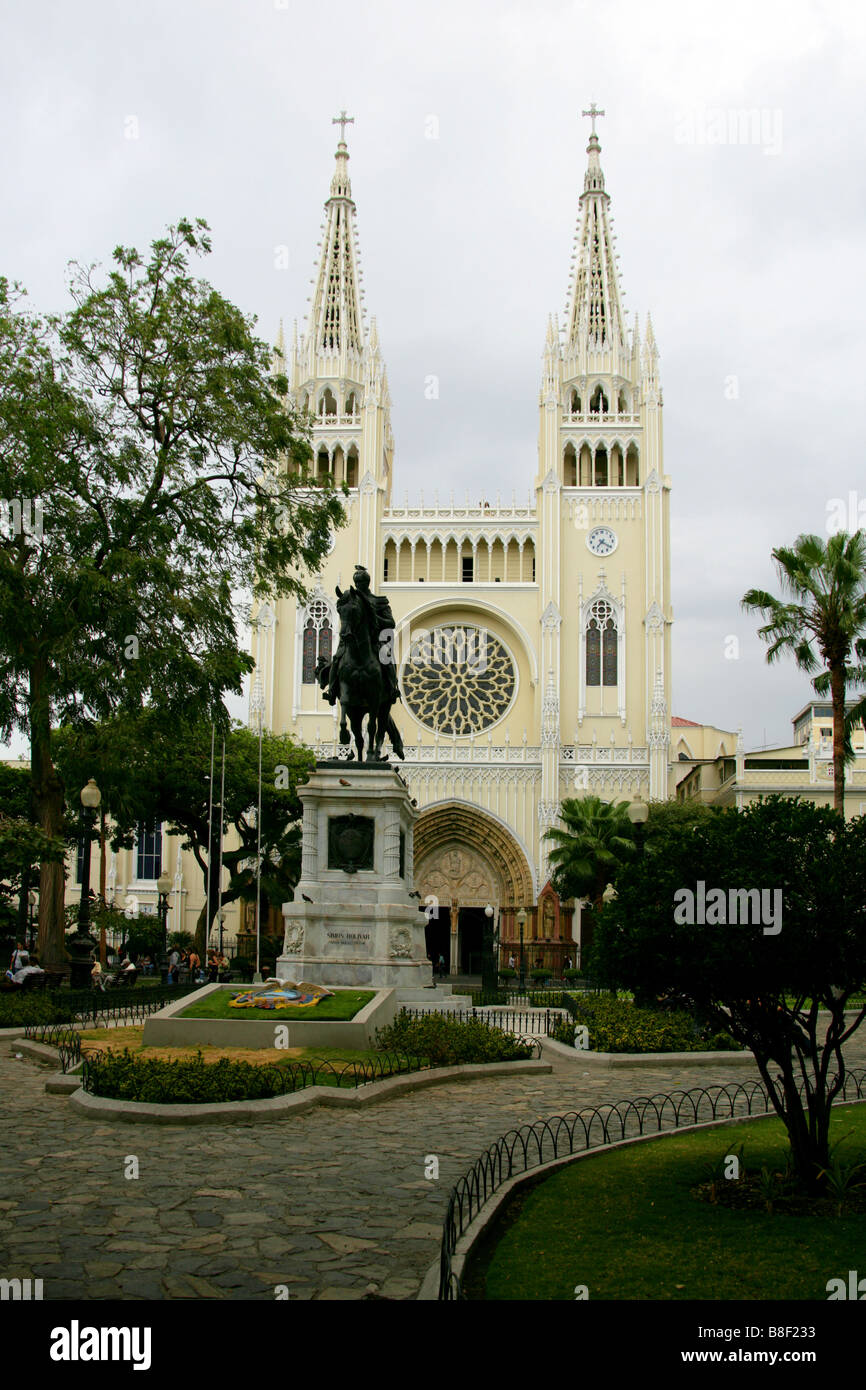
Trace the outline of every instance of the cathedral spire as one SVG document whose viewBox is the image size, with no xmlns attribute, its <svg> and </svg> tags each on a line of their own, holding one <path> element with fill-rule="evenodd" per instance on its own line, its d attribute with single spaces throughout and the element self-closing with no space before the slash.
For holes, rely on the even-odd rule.
<svg viewBox="0 0 866 1390">
<path fill-rule="evenodd" d="M 338 354 L 342 357 L 359 356 L 365 348 L 360 289 L 360 269 L 355 224 L 355 210 L 348 171 L 349 154 L 345 140 L 345 126 L 354 121 L 343 112 L 333 123 L 341 125 L 341 135 L 335 155 L 336 165 L 325 210 L 325 223 L 310 317 L 307 327 L 307 342 L 313 353 Z"/>
<path fill-rule="evenodd" d="M 626 335 L 621 289 L 609 213 L 610 198 L 604 188 L 604 177 L 600 163 L 600 144 L 595 129 L 596 118 L 604 113 L 593 104 L 584 114 L 592 117 L 592 130 L 587 148 L 588 163 L 584 181 L 584 191 L 580 198 L 581 218 L 576 244 L 576 269 L 572 283 L 567 313 L 567 344 L 573 348 L 583 348 L 592 352 L 626 351 Z"/>
</svg>

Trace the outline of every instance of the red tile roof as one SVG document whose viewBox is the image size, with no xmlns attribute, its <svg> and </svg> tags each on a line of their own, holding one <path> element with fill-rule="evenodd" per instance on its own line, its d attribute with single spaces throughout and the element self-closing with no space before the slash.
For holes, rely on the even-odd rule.
<svg viewBox="0 0 866 1390">
<path fill-rule="evenodd" d="M 673 716 L 671 721 L 672 727 L 702 727 L 694 721 L 693 721 L 676 716 Z"/>
</svg>

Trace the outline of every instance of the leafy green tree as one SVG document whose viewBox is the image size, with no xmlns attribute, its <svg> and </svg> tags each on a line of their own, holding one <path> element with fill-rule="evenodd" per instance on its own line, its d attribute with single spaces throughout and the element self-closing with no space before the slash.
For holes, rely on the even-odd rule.
<svg viewBox="0 0 866 1390">
<path fill-rule="evenodd" d="M 34 818 L 51 839 L 63 835 L 64 786 L 51 758 L 51 727 L 152 707 L 226 721 L 223 693 L 239 690 L 253 659 L 239 647 L 237 591 L 248 587 L 257 598 L 304 593 L 304 580 L 322 566 L 331 526 L 343 524 L 345 513 L 331 481 L 313 477 L 308 424 L 289 406 L 286 376 L 270 373 L 270 350 L 254 334 L 254 321 L 189 270 L 189 259 L 211 250 L 207 224 L 183 219 L 152 244 L 149 256 L 118 246 L 110 273 L 75 265 L 70 286 L 74 308 L 63 317 L 40 318 L 23 310 L 20 289 L 0 279 L 0 496 L 16 505 L 0 519 L 0 727 L 5 738 L 17 727 L 30 736 Z M 63 967 L 63 866 L 44 861 L 40 878 L 40 950 L 45 964 Z"/>
<path fill-rule="evenodd" d="M 819 672 L 812 683 L 817 694 L 831 696 L 833 712 L 834 773 L 834 807 L 844 816 L 844 769 L 854 755 L 850 736 L 853 726 L 866 718 L 866 695 L 846 713 L 846 692 L 849 686 L 866 686 L 866 534 L 860 530 L 852 535 L 840 531 L 825 542 L 817 535 L 800 535 L 792 547 L 781 547 L 772 551 L 782 585 L 789 595 L 787 602 L 763 590 L 751 589 L 743 596 L 742 607 L 760 612 L 768 621 L 757 631 L 768 646 L 767 659 L 771 664 L 784 653 L 792 654 L 798 667 L 808 673 Z"/>
<path fill-rule="evenodd" d="M 593 946 L 592 972 L 609 988 L 626 987 L 645 997 L 675 998 L 752 1050 L 774 1107 L 787 1127 L 797 1172 L 809 1189 L 816 1189 L 818 1169 L 827 1167 L 830 1108 L 845 1079 L 842 1045 L 863 1021 L 866 1009 L 858 1007 L 846 1022 L 846 1009 L 866 981 L 866 816 L 841 825 L 834 809 L 776 795 L 740 811 L 716 809 L 698 825 L 670 823 L 662 844 L 619 871 L 616 898 L 604 906 Z M 731 893 L 758 893 L 758 899 L 731 898 Z M 724 896 L 711 900 L 710 892 L 719 889 Z"/>
<path fill-rule="evenodd" d="M 65 856 L 66 843 L 58 837 L 48 836 L 32 820 L 31 778 L 28 771 L 0 761 L 0 915 L 5 933 L 15 933 L 19 940 L 24 940 L 29 917 L 29 894 L 38 877 L 40 862 L 61 862 Z"/>
<path fill-rule="evenodd" d="M 105 789 L 112 809 L 111 842 L 114 848 L 131 847 L 140 822 L 164 822 L 168 833 L 180 835 L 182 847 L 191 851 L 201 871 L 205 898 L 195 929 L 195 947 L 201 957 L 220 906 L 220 820 L 224 832 L 222 905 L 238 900 L 254 901 L 256 893 L 258 773 L 259 734 L 237 722 L 227 733 L 224 805 L 220 816 L 221 739 L 217 736 L 212 841 L 208 846 L 211 725 L 203 721 L 165 720 L 158 711 L 135 715 L 120 714 L 88 730 L 62 731 L 54 739 L 58 764 L 72 780 L 80 780 L 87 769 Z M 291 894 L 300 872 L 300 804 L 296 790 L 314 764 L 314 755 L 285 736 L 264 731 L 262 739 L 262 892 L 265 903 L 279 907 Z M 207 912 L 208 876 L 210 880 L 210 921 Z"/>
<path fill-rule="evenodd" d="M 555 844 L 548 857 L 552 867 L 551 882 L 560 899 L 586 899 L 589 903 L 582 916 L 582 949 L 585 954 L 592 945 L 597 918 L 607 886 L 613 882 L 621 865 L 635 852 L 635 829 L 628 816 L 628 802 L 608 803 L 596 796 L 563 800 L 559 813 L 565 827 L 554 826 L 544 836 Z"/>
<path fill-rule="evenodd" d="M 555 844 L 548 857 L 553 869 L 551 884 L 561 899 L 587 898 L 596 910 L 600 909 L 604 892 L 625 860 L 634 854 L 635 846 L 634 828 L 628 816 L 628 803 L 608 803 L 596 796 L 564 799 L 559 810 L 564 827 L 555 826 L 546 832 L 545 837 Z"/>
</svg>

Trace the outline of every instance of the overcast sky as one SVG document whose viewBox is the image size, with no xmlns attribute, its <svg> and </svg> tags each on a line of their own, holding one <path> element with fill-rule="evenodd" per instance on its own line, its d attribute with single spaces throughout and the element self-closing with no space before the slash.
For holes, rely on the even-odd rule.
<svg viewBox="0 0 866 1390">
<path fill-rule="evenodd" d="M 179 215 L 206 217 L 215 249 L 201 272 L 257 319 L 261 336 L 273 342 L 280 318 L 303 320 L 338 131 L 331 122 L 344 106 L 355 119 L 347 134 L 369 313 L 376 315 L 390 379 L 396 444 L 395 501 L 437 480 L 441 493 L 525 494 L 536 473 L 540 367 L 548 312 L 563 313 L 589 125 L 580 112 L 594 100 L 606 111 L 598 126 L 629 314 L 651 311 L 660 353 L 665 409 L 665 470 L 673 481 L 674 714 L 743 731 L 748 746 L 789 740 L 791 716 L 811 698 L 810 684 L 788 661 L 768 668 L 754 619 L 738 607 L 748 586 L 778 588 L 769 552 L 805 531 L 826 535 L 830 499 L 854 496 L 866 524 L 866 464 L 858 429 L 863 407 L 866 6 L 796 0 L 610 2 L 334 0 L 324 6 L 291 0 L 49 0 L 23 5 L 2 0 L 0 273 L 23 282 L 39 309 L 65 308 L 67 260 L 107 260 L 116 243 L 144 247 Z M 758 112 L 754 129 L 737 130 L 736 112 Z M 425 399 L 425 377 L 439 376 L 439 400 Z"/>
</svg>

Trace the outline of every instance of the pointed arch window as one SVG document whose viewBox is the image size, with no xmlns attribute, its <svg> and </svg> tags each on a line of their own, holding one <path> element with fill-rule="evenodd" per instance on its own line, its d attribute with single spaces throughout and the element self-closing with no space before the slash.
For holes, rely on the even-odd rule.
<svg viewBox="0 0 866 1390">
<path fill-rule="evenodd" d="M 159 822 L 139 822 L 136 851 L 136 869 L 137 879 L 141 881 L 159 880 L 162 870 L 162 827 Z"/>
<path fill-rule="evenodd" d="M 603 599 L 597 599 L 591 604 L 585 635 L 586 686 L 616 686 L 618 682 L 618 633 L 615 612 L 610 603 Z"/>
<path fill-rule="evenodd" d="M 302 661 L 302 684 L 316 684 L 315 668 L 319 659 L 329 663 L 332 657 L 333 643 L 333 630 L 329 610 L 325 600 L 314 598 L 308 606 L 303 632 Z"/>
</svg>

